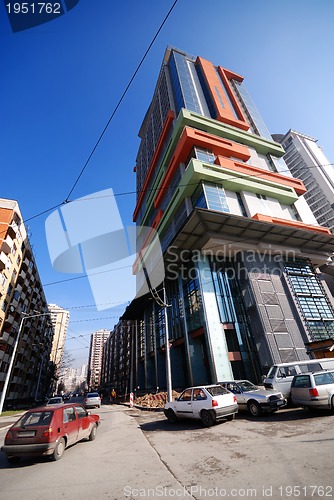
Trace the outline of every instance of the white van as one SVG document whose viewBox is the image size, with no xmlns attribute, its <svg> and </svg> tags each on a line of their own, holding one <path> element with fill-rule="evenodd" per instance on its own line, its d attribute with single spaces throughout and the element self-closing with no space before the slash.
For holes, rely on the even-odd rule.
<svg viewBox="0 0 334 500">
<path fill-rule="evenodd" d="M 270 369 L 263 383 L 266 389 L 274 389 L 280 391 L 286 399 L 290 399 L 290 389 L 293 376 L 301 373 L 324 370 L 330 370 L 334 369 L 334 358 L 322 358 L 320 359 L 316 359 L 304 361 L 298 361 L 273 365 Z"/>
</svg>

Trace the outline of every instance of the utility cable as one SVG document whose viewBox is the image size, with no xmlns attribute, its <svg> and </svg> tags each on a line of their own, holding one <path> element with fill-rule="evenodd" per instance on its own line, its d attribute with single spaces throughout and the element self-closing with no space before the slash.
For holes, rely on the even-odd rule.
<svg viewBox="0 0 334 500">
<path fill-rule="evenodd" d="M 108 121 L 98 139 L 76 180 L 75 181 L 64 202 L 67 203 L 70 201 L 69 199 L 85 170 L 92 157 L 96 150 L 106 131 L 117 111 L 129 89 L 135 78 L 139 70 L 147 56 L 155 41 L 166 22 L 168 18 L 173 10 L 178 0 L 175 0 L 154 36 L 145 53 L 138 65 L 119 100 L 116 105 Z"/>
<path fill-rule="evenodd" d="M 178 187 L 184 187 L 194 185 L 198 185 L 198 180 L 196 183 L 180 184 L 176 186 L 168 186 L 164 188 L 160 187 L 143 190 L 139 190 L 138 193 L 144 191 L 148 193 L 157 192 L 164 190 L 174 189 Z M 25 224 L 30 221 L 55 209 L 65 204 L 65 202 L 63 202 L 42 211 L 28 218 L 23 220 L 22 223 Z M 137 193 L 137 191 L 129 191 L 127 192 L 114 193 L 113 195 L 107 195 L 92 197 L 89 198 L 90 200 L 113 196 L 114 197 L 122 196 L 133 195 Z M 299 168 L 305 169 L 322 168 L 320 167 L 334 166 L 334 163 L 328 163 L 328 164 L 304 166 Z M 273 172 L 269 170 L 264 170 L 263 173 L 253 174 L 252 175 L 253 178 L 258 178 L 271 172 Z M 7 226 L 4 230 L 0 231 L 0 236 L 7 233 Z M 286 171 L 291 173 L 289 169 L 274 173 L 280 174 L 284 174 Z M 83 201 L 79 199 L 80 200 L 76 200 L 68 201 L 68 203 L 73 203 Z M 239 176 L 231 177 L 230 180 L 234 180 L 239 178 Z M 292 179 L 296 179 L 295 177 L 291 177 Z M 247 167 L 248 163 L 244 165 Z"/>
</svg>

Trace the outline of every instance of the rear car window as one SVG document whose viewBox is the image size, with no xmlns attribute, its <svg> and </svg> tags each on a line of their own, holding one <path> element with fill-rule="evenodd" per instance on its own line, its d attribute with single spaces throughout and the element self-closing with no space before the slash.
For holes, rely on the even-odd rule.
<svg viewBox="0 0 334 500">
<path fill-rule="evenodd" d="M 303 376 L 299 376 L 294 379 L 292 383 L 292 387 L 307 388 L 311 386 L 310 382 L 310 378 L 309 375 L 305 375 Z"/>
<path fill-rule="evenodd" d="M 99 394 L 97 393 L 91 393 L 86 395 L 88 396 L 86 397 L 90 398 L 94 398 L 99 397 Z"/>
<path fill-rule="evenodd" d="M 334 372 L 327 372 L 329 373 L 317 374 L 319 375 L 314 375 L 315 385 L 321 385 L 334 384 Z"/>
<path fill-rule="evenodd" d="M 213 396 L 215 396 L 227 394 L 230 392 L 225 389 L 225 388 L 220 385 L 216 385 L 218 386 L 208 387 L 206 387 L 206 390 Z"/>
<path fill-rule="evenodd" d="M 17 426 L 19 427 L 38 426 L 42 426 L 49 425 L 51 421 L 53 412 L 49 411 L 37 411 L 35 412 L 31 412 L 27 414 L 26 414 L 18 421 Z"/>
</svg>

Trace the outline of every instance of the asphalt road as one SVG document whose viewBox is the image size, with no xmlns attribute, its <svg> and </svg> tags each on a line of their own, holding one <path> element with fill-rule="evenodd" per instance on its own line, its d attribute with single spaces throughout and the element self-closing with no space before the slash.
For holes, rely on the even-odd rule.
<svg viewBox="0 0 334 500">
<path fill-rule="evenodd" d="M 209 428 L 203 428 L 199 422 L 185 421 L 171 425 L 161 413 L 138 410 L 116 405 L 107 405 L 96 411 L 101 415 L 101 424 L 96 441 L 79 443 L 66 450 L 60 462 L 50 462 L 47 458 L 22 460 L 18 466 L 9 466 L 4 455 L 0 453 L 0 500 L 90 499 L 184 498 L 191 499 L 214 498 L 265 498 L 280 499 L 284 498 L 315 499 L 334 498 L 333 451 L 334 429 L 334 415 L 327 413 L 315 413 L 305 412 L 301 409 L 284 409 L 272 415 L 256 419 L 240 413 L 234 422 L 224 422 Z M 6 431 L 0 429 L 0 443 Z"/>
</svg>

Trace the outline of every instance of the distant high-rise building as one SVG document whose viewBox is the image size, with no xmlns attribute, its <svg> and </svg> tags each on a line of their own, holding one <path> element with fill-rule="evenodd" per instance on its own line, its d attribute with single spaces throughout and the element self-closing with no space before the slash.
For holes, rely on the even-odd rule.
<svg viewBox="0 0 334 500">
<path fill-rule="evenodd" d="M 88 372 L 88 386 L 91 388 L 97 388 L 100 384 L 101 370 L 102 366 L 103 354 L 103 348 L 104 344 L 107 340 L 111 332 L 105 329 L 102 329 L 95 332 L 91 335 L 90 349 L 89 353 Z"/>
<path fill-rule="evenodd" d="M 48 312 L 47 304 L 26 229 L 22 219 L 18 203 L 14 200 L 0 199 L 0 395 L 2 391 L 12 357 L 15 343 L 18 333 L 20 335 L 10 379 L 6 394 L 6 401 L 25 399 L 38 399 L 44 396 L 48 389 L 49 379 L 49 362 L 53 335 L 53 331 Z"/>
<path fill-rule="evenodd" d="M 69 311 L 67 311 L 55 304 L 48 304 L 48 308 L 51 316 L 51 320 L 54 332 L 51 354 L 50 355 L 50 360 L 54 368 L 54 377 L 55 381 L 59 379 L 59 377 L 61 366 L 64 350 L 68 325 L 69 319 Z"/>
<path fill-rule="evenodd" d="M 322 150 L 318 145 L 316 139 L 290 129 L 285 135 L 277 134 L 273 135 L 274 140 L 281 143 L 285 151 L 284 160 L 293 176 L 302 180 L 307 190 L 304 196 L 318 223 L 329 228 L 334 233 L 334 167 L 327 158 Z"/>
<path fill-rule="evenodd" d="M 66 393 L 77 391 L 79 392 L 84 391 L 87 387 L 87 377 L 88 365 L 83 365 L 79 368 L 66 367 L 61 370 L 60 379 L 61 384 L 64 386 Z"/>
<path fill-rule="evenodd" d="M 151 102 L 139 132 L 141 141 L 136 160 L 137 199 L 134 214 L 139 233 L 141 226 L 152 226 L 159 235 L 164 255 L 166 274 L 165 285 L 171 344 L 170 352 L 174 387 L 215 382 L 233 377 L 259 381 L 272 364 L 308 358 L 305 342 L 334 337 L 334 313 L 328 290 L 319 278 L 317 269 L 331 258 L 334 247 L 334 237 L 328 228 L 319 225 L 303 196 L 307 190 L 303 182 L 290 174 L 283 158 L 285 152 L 281 144 L 274 141 L 246 89 L 243 76 L 200 57 L 195 57 L 174 48 L 167 48 Z M 126 310 L 123 319 L 135 321 L 135 386 L 148 389 L 166 386 L 165 358 L 166 354 L 166 324 L 162 300 L 153 300 L 156 294 L 135 299 Z"/>
</svg>

